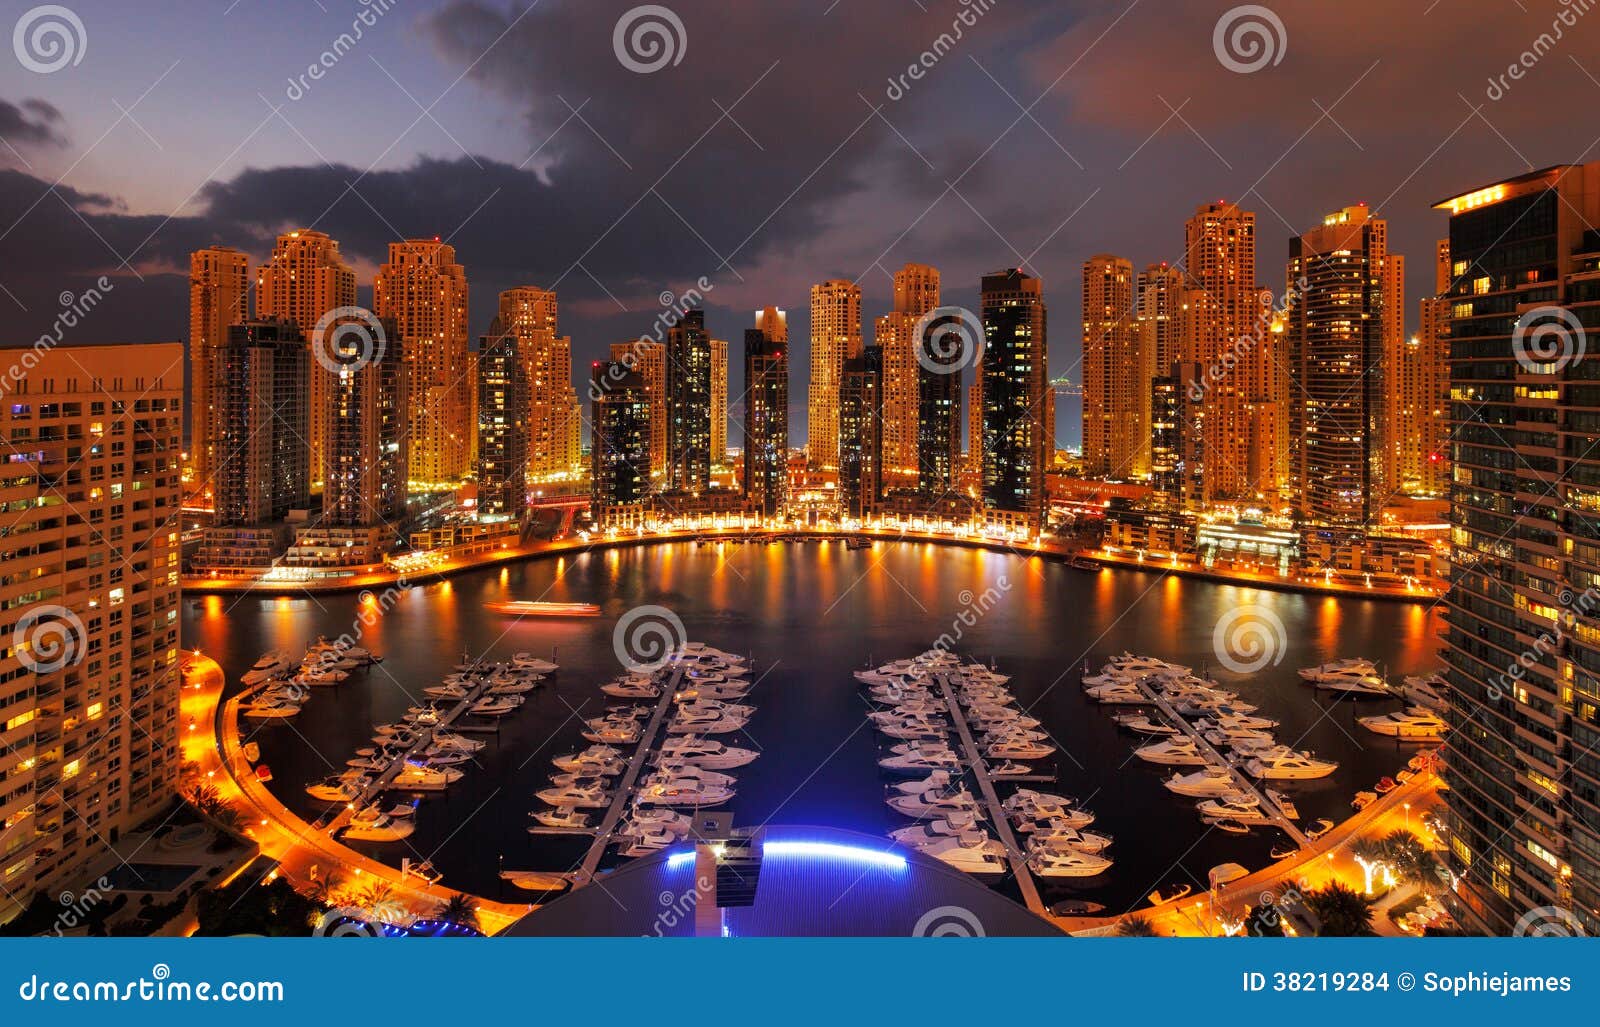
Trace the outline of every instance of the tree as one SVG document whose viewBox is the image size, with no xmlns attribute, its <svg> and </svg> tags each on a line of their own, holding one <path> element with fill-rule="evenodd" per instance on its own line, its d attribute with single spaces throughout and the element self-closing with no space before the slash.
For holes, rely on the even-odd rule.
<svg viewBox="0 0 1600 1027">
<path fill-rule="evenodd" d="M 1285 937 L 1282 922 L 1283 915 L 1275 903 L 1264 902 L 1259 905 L 1247 908 L 1244 920 L 1244 933 L 1253 937 Z"/>
<path fill-rule="evenodd" d="M 1362 867 L 1365 879 L 1365 892 L 1369 895 L 1373 892 L 1374 882 L 1380 870 L 1387 868 L 1389 864 L 1389 851 L 1383 842 L 1374 839 L 1358 838 L 1349 845 L 1350 856 Z"/>
<path fill-rule="evenodd" d="M 477 903 L 475 899 L 463 893 L 456 893 L 440 906 L 435 915 L 439 919 L 481 932 Z"/>
<path fill-rule="evenodd" d="M 1371 904 L 1368 898 L 1339 882 L 1335 881 L 1319 891 L 1313 891 L 1302 899 L 1307 916 L 1312 922 L 1319 937 L 1362 937 L 1375 935 L 1371 922 Z"/>
<path fill-rule="evenodd" d="M 1114 930 L 1115 935 L 1121 937 L 1156 937 L 1157 933 L 1148 917 L 1136 914 L 1130 914 L 1119 919 Z"/>
<path fill-rule="evenodd" d="M 1435 868 L 1438 862 L 1433 855 L 1414 833 L 1401 828 L 1384 837 L 1381 844 L 1396 875 L 1404 880 L 1421 884 L 1436 879 Z"/>
<path fill-rule="evenodd" d="M 247 876 L 225 889 L 202 891 L 197 900 L 198 936 L 223 936 L 254 935 L 276 937 L 308 937 L 322 912 L 320 905 L 296 893 L 285 879 L 278 878 L 267 884 Z"/>
</svg>

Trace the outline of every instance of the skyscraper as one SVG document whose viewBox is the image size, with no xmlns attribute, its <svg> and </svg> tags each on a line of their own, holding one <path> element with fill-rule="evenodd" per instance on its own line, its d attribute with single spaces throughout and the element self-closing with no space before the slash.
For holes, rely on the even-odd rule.
<svg viewBox="0 0 1600 1027">
<path fill-rule="evenodd" d="M 1045 473 L 1054 445 L 1047 438 L 1047 403 L 1053 399 L 1047 373 L 1047 316 L 1040 279 L 1014 268 L 982 276 L 981 303 L 985 342 L 981 373 L 984 411 L 982 499 L 987 517 L 1016 529 L 1035 531 L 1042 525 L 1046 510 Z"/>
<path fill-rule="evenodd" d="M 0 536 L 0 562 L 21 579 L 10 584 L 0 625 L 8 644 L 0 650 L 0 921 L 39 893 L 81 891 L 110 846 L 162 812 L 172 800 L 179 776 L 179 582 L 184 347 L 171 344 L 60 347 L 42 351 L 0 409 L 0 438 L 34 440 L 11 448 L 0 470 L 0 488 L 8 501 L 6 529 Z"/>
<path fill-rule="evenodd" d="M 786 340 L 772 338 L 759 325 L 781 321 L 781 313 L 770 309 L 757 314 L 757 327 L 745 330 L 744 339 L 744 370 L 746 389 L 743 449 L 743 487 L 748 503 L 764 517 L 774 517 L 783 508 L 787 487 L 788 455 L 788 353 Z"/>
<path fill-rule="evenodd" d="M 323 342 L 314 336 L 319 322 L 330 312 L 355 305 L 357 293 L 355 272 L 344 262 L 337 242 L 322 232 L 302 229 L 278 236 L 270 259 L 257 270 L 257 317 L 279 319 L 294 323 L 313 351 L 309 366 L 308 427 L 307 441 L 310 449 L 310 469 L 313 485 L 324 482 L 334 374 L 325 355 L 317 357 Z"/>
<path fill-rule="evenodd" d="M 373 543 L 387 545 L 405 537 L 402 531 L 406 518 L 409 442 L 404 419 L 409 408 L 408 377 L 405 370 L 403 338 L 392 324 L 384 325 L 385 349 L 380 359 L 363 359 L 358 345 L 343 341 L 338 320 L 330 325 L 325 347 L 338 362 L 339 372 L 331 376 L 322 522 L 328 528 L 375 528 Z M 370 551 L 362 556 L 362 563 L 379 555 Z"/>
<path fill-rule="evenodd" d="M 629 363 L 621 361 L 596 361 L 591 368 L 591 457 L 592 503 L 596 520 L 602 524 L 608 523 L 617 508 L 642 504 L 651 493 L 651 430 L 652 402 L 643 376 Z"/>
<path fill-rule="evenodd" d="M 1421 299 L 1419 331 L 1407 340 L 1391 379 L 1390 445 L 1394 446 L 1397 478 L 1391 488 L 1428 495 L 1443 495 L 1448 487 L 1448 415 L 1447 411 L 1450 301 L 1446 298 L 1452 281 L 1448 239 L 1439 241 L 1436 248 L 1434 295 Z"/>
<path fill-rule="evenodd" d="M 681 320 L 668 331 L 665 358 L 665 386 L 668 414 L 667 441 L 667 489 L 698 495 L 709 489 L 711 461 L 711 341 L 706 329 L 703 309 L 686 311 Z"/>
<path fill-rule="evenodd" d="M 1393 257 L 1388 250 L 1386 222 L 1361 204 L 1326 215 L 1321 225 L 1289 241 L 1288 282 L 1305 282 L 1303 288 L 1292 289 L 1287 331 L 1294 397 L 1289 420 L 1300 511 L 1312 523 L 1353 528 L 1365 527 L 1377 517 L 1382 501 L 1386 332 L 1393 326 L 1388 312 L 1401 301 Z"/>
<path fill-rule="evenodd" d="M 839 487 L 844 516 L 859 520 L 870 516 L 883 494 L 884 375 L 882 346 L 873 345 L 864 347 L 862 356 L 845 361 L 840 396 L 841 456 Z"/>
<path fill-rule="evenodd" d="M 666 387 L 666 348 L 663 343 L 641 338 L 611 345 L 611 362 L 624 364 L 640 374 L 650 405 L 649 431 L 650 461 L 650 479 L 658 487 L 663 487 L 667 477 L 668 457 L 668 428 L 669 420 Z"/>
<path fill-rule="evenodd" d="M 728 341 L 711 339 L 711 461 L 714 467 L 725 464 L 727 456 L 728 384 Z"/>
<path fill-rule="evenodd" d="M 926 499 L 944 500 L 956 492 L 960 465 L 962 425 L 962 369 L 971 361 L 972 353 L 965 345 L 952 345 L 936 341 L 939 332 L 961 333 L 969 330 L 958 315 L 953 314 L 929 319 L 923 327 L 923 338 L 913 340 L 920 357 L 917 362 L 917 492 Z"/>
<path fill-rule="evenodd" d="M 411 378 L 411 409 L 409 419 L 412 480 L 435 488 L 452 486 L 467 473 L 472 442 L 472 404 L 467 319 L 468 286 L 464 267 L 456 262 L 454 248 L 436 238 L 390 243 L 388 262 L 379 269 L 374 285 L 374 311 L 379 318 L 393 320 L 405 341 L 406 359 Z"/>
<path fill-rule="evenodd" d="M 1136 321 L 1151 374 L 1169 375 L 1172 364 L 1182 358 L 1181 321 L 1181 307 L 1183 296 L 1183 277 L 1178 268 L 1163 262 L 1148 265 L 1138 275 L 1135 294 Z"/>
<path fill-rule="evenodd" d="M 249 315 L 249 279 L 247 254 L 230 247 L 214 246 L 190 254 L 190 324 L 189 353 L 191 393 L 192 400 L 189 412 L 189 442 L 194 479 L 193 491 L 197 495 L 211 492 L 215 467 L 213 410 L 210 392 L 210 364 L 213 351 L 225 341 L 228 327 L 246 320 Z"/>
<path fill-rule="evenodd" d="M 808 453 L 811 467 L 826 471 L 837 470 L 839 455 L 838 420 L 838 390 L 843 361 L 860 353 L 862 346 L 861 289 L 851 281 L 834 279 L 813 286 L 811 292 L 811 372 L 808 396 Z"/>
<path fill-rule="evenodd" d="M 923 373 L 916 352 L 915 328 L 919 320 L 941 305 L 941 276 L 937 269 L 927 265 L 908 263 L 893 275 L 895 308 L 875 321 L 875 340 L 881 351 L 882 377 L 882 435 L 881 472 L 884 484 L 890 488 L 912 486 L 917 483 L 919 439 L 920 399 L 918 389 Z"/>
<path fill-rule="evenodd" d="M 1153 353 L 1144 346 L 1144 334 L 1136 319 L 1134 266 L 1127 259 L 1103 253 L 1090 258 L 1083 266 L 1083 338 L 1082 349 L 1084 474 L 1121 479 L 1148 475 L 1150 467 L 1150 383 L 1154 368 Z"/>
<path fill-rule="evenodd" d="M 526 381 L 527 412 L 520 417 L 527 434 L 528 475 L 533 481 L 570 473 L 571 406 L 574 399 L 572 385 L 571 340 L 559 334 L 557 293 L 532 286 L 521 286 L 500 293 L 498 311 L 501 331 L 517 335 L 517 352 L 524 365 L 523 376 Z"/>
<path fill-rule="evenodd" d="M 530 410 L 528 364 L 521 350 L 522 337 L 498 316 L 491 324 L 488 333 L 480 339 L 478 354 L 477 452 L 478 512 L 480 519 L 520 520 L 527 510 L 530 436 L 527 423 Z"/>
</svg>

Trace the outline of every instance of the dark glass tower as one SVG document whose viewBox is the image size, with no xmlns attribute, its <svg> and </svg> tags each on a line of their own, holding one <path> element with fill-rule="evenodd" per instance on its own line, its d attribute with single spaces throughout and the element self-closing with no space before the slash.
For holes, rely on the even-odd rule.
<svg viewBox="0 0 1600 1027">
<path fill-rule="evenodd" d="M 858 520 L 870 516 L 883 493 L 883 349 L 876 345 L 865 346 L 861 357 L 847 359 L 843 366 L 840 401 L 840 457 L 839 488 L 844 515 Z"/>
<path fill-rule="evenodd" d="M 742 488 L 754 510 L 764 517 L 774 517 L 783 509 L 787 483 L 788 439 L 788 353 L 786 341 L 772 338 L 759 327 L 744 331 L 744 368 L 746 385 Z"/>
<path fill-rule="evenodd" d="M 521 518 L 527 507 L 529 446 L 528 418 L 530 413 L 528 365 L 520 337 L 498 318 L 491 323 L 489 334 L 481 338 L 478 359 L 477 446 L 478 516 L 492 519 Z"/>
<path fill-rule="evenodd" d="M 697 495 L 706 491 L 710 486 L 711 440 L 712 345 L 705 324 L 703 310 L 687 310 L 680 322 L 669 330 L 666 341 L 665 378 L 668 424 L 667 431 L 668 462 L 667 489 Z"/>
<path fill-rule="evenodd" d="M 967 340 L 961 345 L 954 344 L 964 331 L 971 331 L 957 315 L 929 319 L 923 331 L 923 337 L 911 340 L 917 359 L 917 437 L 918 491 L 924 498 L 943 499 L 956 491 L 961 452 L 962 410 L 962 370 L 972 359 L 978 340 Z M 938 342 L 940 332 L 947 333 L 947 343 Z"/>
<path fill-rule="evenodd" d="M 590 394 L 592 401 L 591 424 L 592 503 L 596 520 L 605 523 L 608 508 L 643 503 L 650 493 L 651 435 L 651 403 L 644 376 L 626 362 L 598 361 L 593 364 Z"/>
<path fill-rule="evenodd" d="M 293 509 L 306 509 L 310 503 L 310 451 L 308 443 L 310 353 L 303 335 L 291 321 L 258 319 L 229 327 L 225 344 L 212 351 L 210 393 L 215 410 L 216 446 L 215 526 L 251 526 L 280 521 Z"/>
<path fill-rule="evenodd" d="M 1047 314 L 1039 278 L 1013 268 L 982 277 L 981 300 L 985 345 L 981 364 L 983 412 L 983 460 L 982 501 L 988 515 L 1010 514 L 1036 529 L 1042 522 L 1046 503 L 1044 476 L 1053 443 L 1047 436 L 1047 403 L 1052 401 L 1047 370 Z"/>
</svg>

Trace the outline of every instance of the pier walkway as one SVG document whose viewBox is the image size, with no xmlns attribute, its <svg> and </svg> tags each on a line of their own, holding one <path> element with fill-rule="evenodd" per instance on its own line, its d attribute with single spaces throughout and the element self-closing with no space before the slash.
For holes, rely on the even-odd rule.
<svg viewBox="0 0 1600 1027">
<path fill-rule="evenodd" d="M 1013 832 L 1008 818 L 987 769 L 987 764 L 978 750 L 964 712 L 957 698 L 948 673 L 941 672 L 933 676 L 940 686 L 951 718 L 966 754 L 969 769 L 978 782 L 980 791 L 989 808 L 999 839 L 1006 848 L 1009 862 L 1025 903 L 1030 910 L 1037 914 L 1044 914 L 1045 908 L 1026 860 Z"/>
</svg>

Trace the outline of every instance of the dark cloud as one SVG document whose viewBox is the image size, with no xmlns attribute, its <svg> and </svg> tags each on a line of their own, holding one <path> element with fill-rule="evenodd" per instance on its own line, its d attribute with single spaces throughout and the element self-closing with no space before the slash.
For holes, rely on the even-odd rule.
<svg viewBox="0 0 1600 1027">
<path fill-rule="evenodd" d="M 21 101 L 20 105 L 0 98 L 0 138 L 15 146 L 65 146 L 68 142 L 61 113 L 55 106 L 41 99 L 29 98 Z"/>
</svg>

